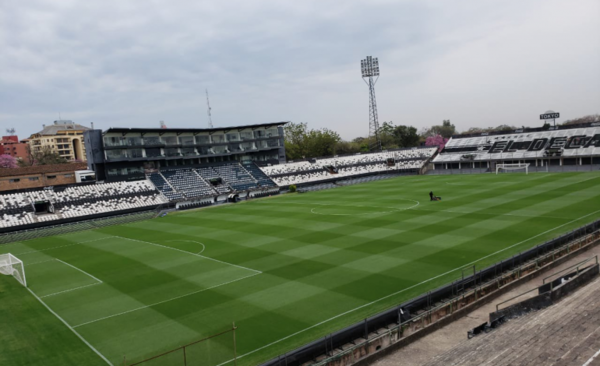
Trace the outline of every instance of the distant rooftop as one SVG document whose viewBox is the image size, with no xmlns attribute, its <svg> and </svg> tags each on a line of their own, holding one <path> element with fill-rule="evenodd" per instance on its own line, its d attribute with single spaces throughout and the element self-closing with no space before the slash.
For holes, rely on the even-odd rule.
<svg viewBox="0 0 600 366">
<path fill-rule="evenodd" d="M 151 132 L 164 134 L 169 132 L 176 133 L 189 133 L 210 132 L 247 129 L 262 127 L 282 126 L 290 122 L 283 121 L 281 122 L 275 122 L 256 124 L 225 127 L 205 128 L 126 128 L 112 127 L 104 131 L 104 133 L 147 133 Z"/>
<path fill-rule="evenodd" d="M 54 124 L 49 126 L 43 125 L 43 128 L 44 129 L 34 134 L 47 135 L 57 135 L 58 131 L 69 130 L 88 130 L 91 128 L 81 125 L 77 124 L 71 120 L 57 120 L 52 123 Z"/>
</svg>

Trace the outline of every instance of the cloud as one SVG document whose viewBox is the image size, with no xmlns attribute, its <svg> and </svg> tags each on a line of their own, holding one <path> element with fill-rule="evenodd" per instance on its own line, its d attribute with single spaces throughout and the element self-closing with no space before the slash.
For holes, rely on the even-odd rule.
<svg viewBox="0 0 600 366">
<path fill-rule="evenodd" d="M 152 1 L 0 0 L 0 126 L 15 127 L 21 136 L 27 136 L 61 115 L 84 125 L 94 121 L 97 128 L 158 126 L 158 120 L 165 120 L 169 127 L 205 127 L 207 123 L 204 89 L 209 89 L 215 126 L 220 126 L 287 120 L 306 123 L 315 128 L 327 127 L 339 131 L 345 139 L 368 134 L 368 109 L 367 88 L 360 79 L 359 61 L 367 55 L 379 57 L 382 75 L 376 86 L 380 119 L 422 128 L 450 118 L 460 129 L 501 124 L 538 125 L 537 115 L 550 108 L 561 112 L 565 119 L 600 112 L 600 67 L 600 25 L 597 21 L 600 3 L 594 0 L 567 2 L 554 0 L 402 1 L 226 1 L 156 0 Z"/>
</svg>

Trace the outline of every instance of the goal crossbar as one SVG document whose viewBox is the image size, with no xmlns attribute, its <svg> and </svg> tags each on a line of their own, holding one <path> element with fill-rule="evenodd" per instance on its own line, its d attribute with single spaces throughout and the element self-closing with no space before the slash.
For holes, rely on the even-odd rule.
<svg viewBox="0 0 600 366">
<path fill-rule="evenodd" d="M 9 275 L 15 277 L 19 283 L 26 287 L 27 286 L 25 274 L 24 266 L 23 262 L 13 255 L 9 253 L 7 254 L 0 254 L 0 274 Z"/>
<path fill-rule="evenodd" d="M 496 164 L 496 174 L 498 174 L 500 170 L 506 170 L 508 171 L 525 169 L 526 174 L 528 174 L 528 168 L 530 164 L 528 163 L 504 163 L 500 164 Z"/>
</svg>

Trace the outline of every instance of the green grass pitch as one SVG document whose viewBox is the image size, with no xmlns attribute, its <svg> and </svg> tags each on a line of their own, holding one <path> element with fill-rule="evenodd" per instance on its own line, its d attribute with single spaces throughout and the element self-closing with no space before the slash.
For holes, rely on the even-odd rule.
<svg viewBox="0 0 600 366">
<path fill-rule="evenodd" d="M 482 268 L 600 217 L 600 173 L 590 173 L 474 175 L 462 176 L 409 176 L 318 192 L 285 195 L 237 204 L 175 214 L 136 223 L 0 245 L 0 253 L 11 253 L 24 261 L 29 289 L 25 289 L 9 276 L 0 276 L 0 365 L 122 365 L 124 355 L 130 363 L 219 332 L 236 322 L 238 364 L 252 366 L 460 277 L 460 268 L 475 265 Z M 211 364 L 228 361 L 232 354 L 227 341 L 209 350 Z M 442 202 L 429 202 L 429 190 L 442 197 Z"/>
</svg>

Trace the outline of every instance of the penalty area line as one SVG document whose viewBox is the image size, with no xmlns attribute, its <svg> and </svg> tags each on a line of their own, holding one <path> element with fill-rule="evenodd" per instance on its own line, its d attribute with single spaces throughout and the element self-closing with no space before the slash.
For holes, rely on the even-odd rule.
<svg viewBox="0 0 600 366">
<path fill-rule="evenodd" d="M 94 323 L 111 318 L 116 317 L 134 312 L 162 304 L 189 296 L 193 295 L 226 285 L 248 278 L 261 274 L 259 273 L 255 273 L 250 275 L 226 282 L 195 291 L 175 297 L 158 302 L 144 306 L 136 308 L 123 312 L 100 318 L 86 322 L 73 326 L 73 328 L 76 328 Z"/>
<path fill-rule="evenodd" d="M 96 354 L 109 365 L 114 366 L 107 358 L 94 347 L 82 336 L 61 317 L 55 312 L 39 297 L 31 290 L 28 287 L 27 289 L 42 305 L 58 319 L 70 330 Z"/>
<path fill-rule="evenodd" d="M 127 240 L 132 241 L 143 243 L 160 247 L 173 250 L 192 255 L 224 264 L 232 266 L 246 270 L 254 272 L 257 274 L 263 273 L 257 270 L 242 266 L 231 263 L 226 262 L 213 258 L 205 256 L 195 253 L 168 246 L 163 245 L 146 241 L 119 236 L 115 236 L 115 237 Z"/>
<path fill-rule="evenodd" d="M 488 258 L 512 248 L 555 230 L 595 214 L 600 213 L 600 209 L 589 214 L 585 215 L 561 225 L 557 226 L 553 228 L 495 252 L 471 262 L 460 266 L 454 269 L 433 277 L 411 286 L 362 305 L 327 319 L 282 338 L 237 357 L 239 359 L 291 338 L 297 335 L 341 317 L 389 298 L 414 288 L 442 277 L 466 267 L 471 266 L 484 259 Z M 216 366 L 221 366 L 234 361 L 233 359 L 222 363 Z"/>
</svg>

